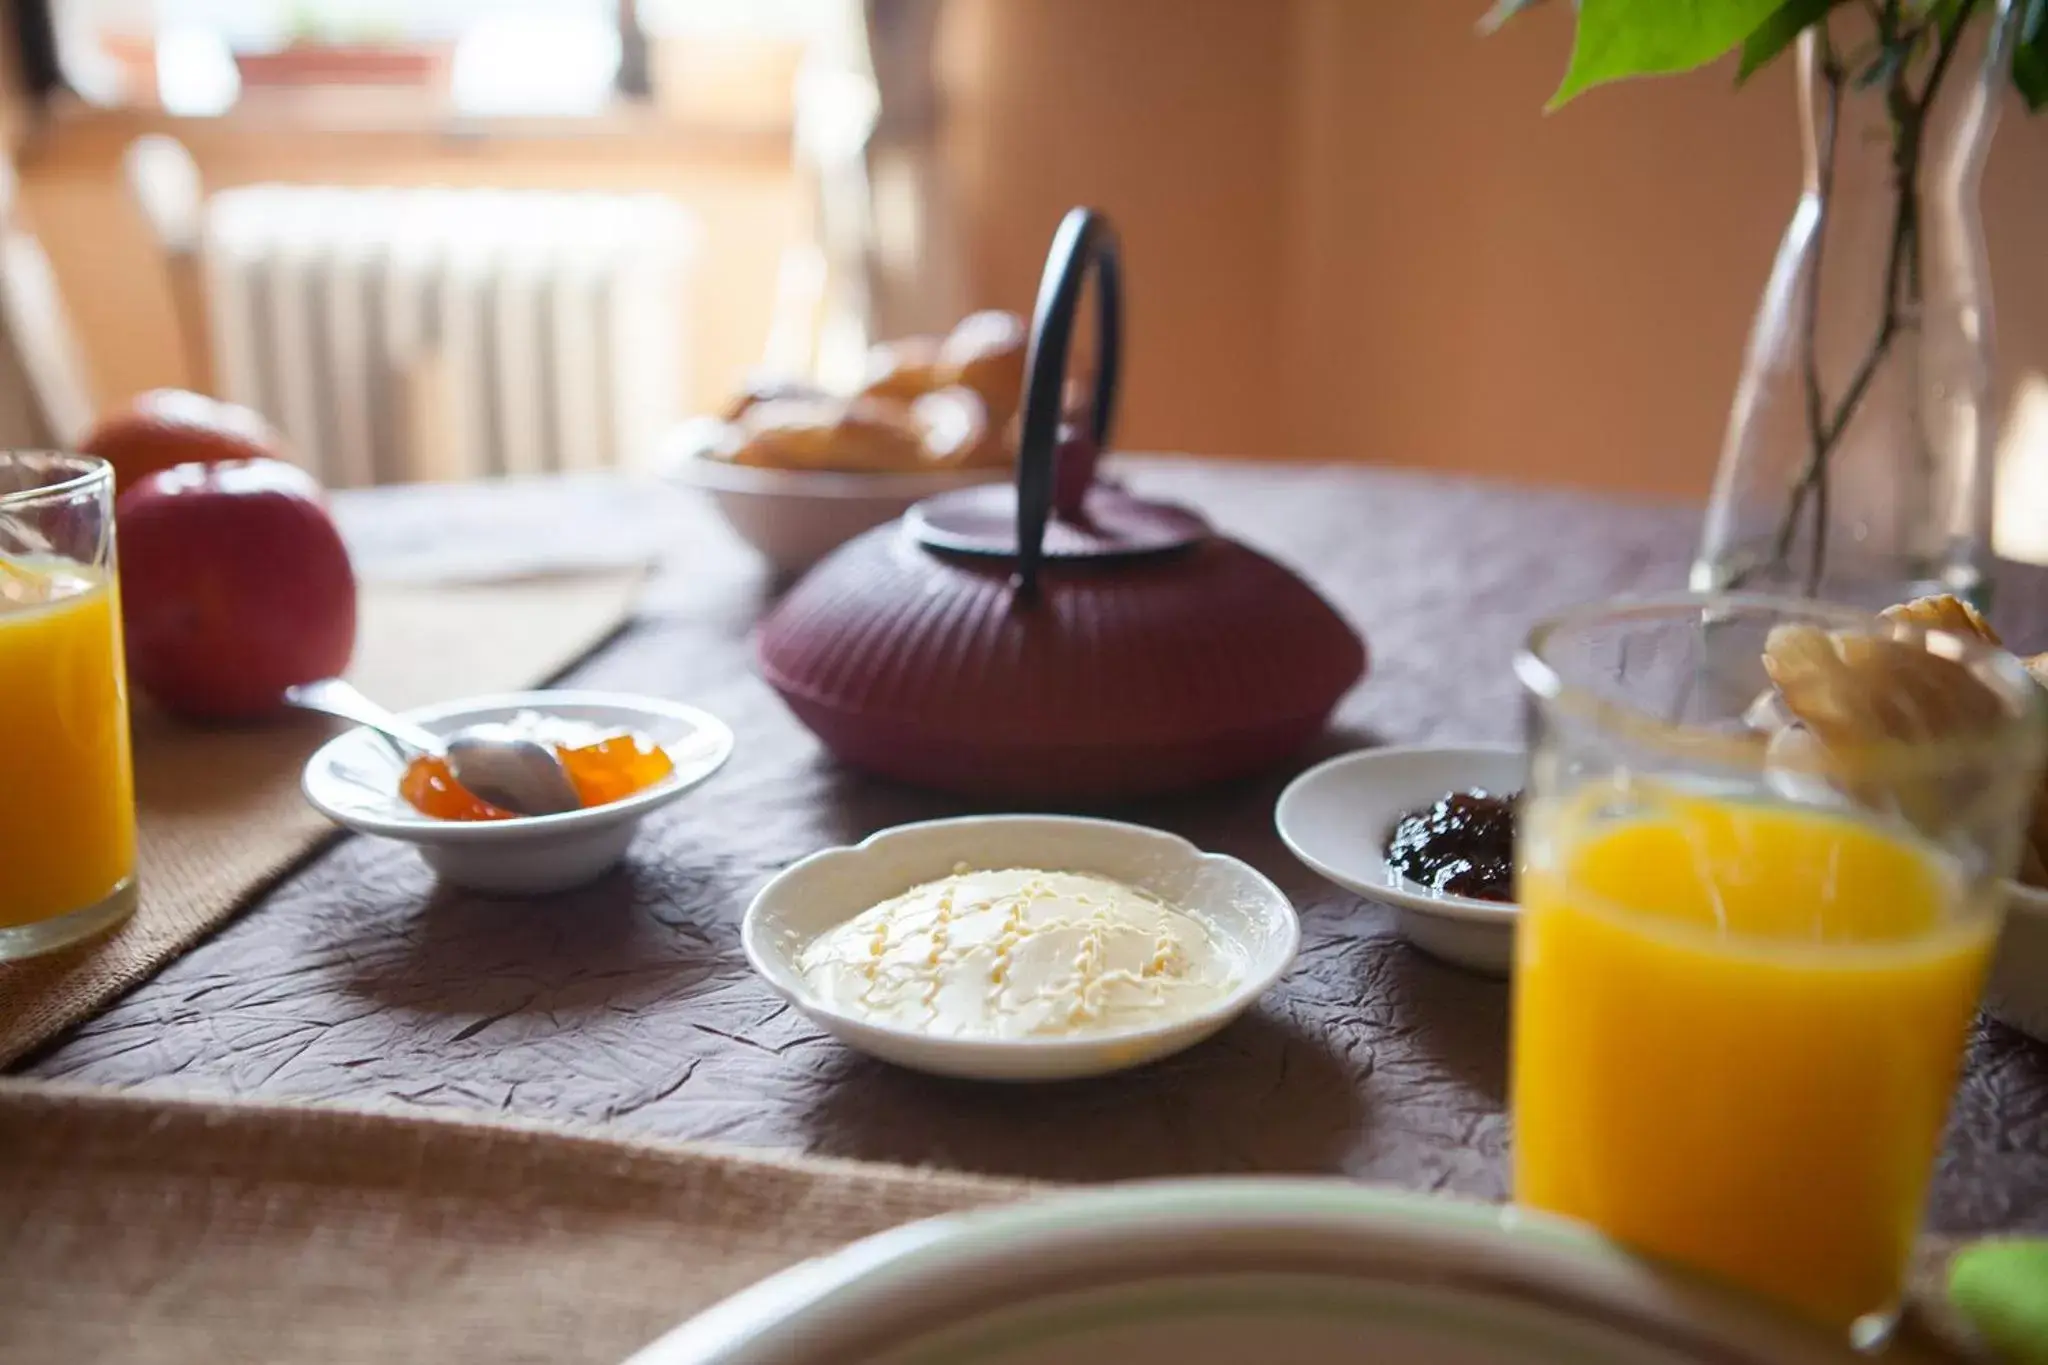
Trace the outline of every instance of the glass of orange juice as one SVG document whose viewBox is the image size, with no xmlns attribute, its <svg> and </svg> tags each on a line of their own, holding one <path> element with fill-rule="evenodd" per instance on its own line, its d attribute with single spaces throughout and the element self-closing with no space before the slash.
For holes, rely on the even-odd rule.
<svg viewBox="0 0 2048 1365">
<path fill-rule="evenodd" d="M 0 960 L 30 956 L 82 939 L 123 919 L 135 906 L 136 828 L 126 685 L 117 589 L 112 467 L 92 457 L 37 452 L 0 452 Z"/>
<path fill-rule="evenodd" d="M 1881 1337 L 1895 1311 L 1962 1056 L 2047 744 L 2042 695 L 2017 659 L 1978 640 L 1807 602 L 1684 596 L 1582 609 L 1538 626 L 1516 663 L 1529 700 L 1530 774 L 1521 815 L 1512 1054 L 1515 1199 L 1588 1222 L 1631 1247 L 1764 1295 L 1809 1318 L 1867 1340 Z"/>
</svg>

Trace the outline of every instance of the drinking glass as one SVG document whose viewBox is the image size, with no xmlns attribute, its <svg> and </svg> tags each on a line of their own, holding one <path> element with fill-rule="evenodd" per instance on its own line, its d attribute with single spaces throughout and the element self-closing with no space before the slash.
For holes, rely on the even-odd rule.
<svg viewBox="0 0 2048 1365">
<path fill-rule="evenodd" d="M 1532 764 L 1521 817 L 1512 1055 L 1515 1199 L 1588 1222 L 1630 1246 L 1772 1298 L 1805 1316 L 1871 1340 L 1894 1315 L 1963 1052 L 2044 759 L 2043 695 L 2017 659 L 1977 638 L 1799 600 L 1685 596 L 1584 608 L 1537 626 L 1515 664 L 1525 689 Z"/>
<path fill-rule="evenodd" d="M 0 452 L 0 961 L 43 953 L 98 932 L 126 917 L 135 905 L 136 830 L 128 710 L 116 573 L 112 467 L 91 457 L 39 452 Z"/>
</svg>

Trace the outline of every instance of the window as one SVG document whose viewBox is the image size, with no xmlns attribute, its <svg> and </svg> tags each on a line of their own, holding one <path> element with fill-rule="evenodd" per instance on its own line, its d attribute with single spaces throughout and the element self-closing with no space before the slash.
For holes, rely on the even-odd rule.
<svg viewBox="0 0 2048 1365">
<path fill-rule="evenodd" d="M 48 21 L 64 80 L 84 101 L 101 106 L 153 108 L 184 116 L 214 116 L 265 98 L 326 110 L 375 108 L 464 117 L 573 117 L 600 114 L 631 102 L 687 120 L 732 124 L 787 123 L 798 69 L 817 44 L 836 41 L 860 24 L 858 0 L 258 0 L 47 0 Z"/>
</svg>

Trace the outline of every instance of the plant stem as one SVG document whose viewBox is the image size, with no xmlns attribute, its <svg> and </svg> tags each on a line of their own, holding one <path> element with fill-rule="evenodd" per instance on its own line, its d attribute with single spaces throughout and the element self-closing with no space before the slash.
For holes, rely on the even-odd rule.
<svg viewBox="0 0 2048 1365">
<path fill-rule="evenodd" d="M 1815 35 L 1820 47 L 1820 73 L 1827 90 L 1826 122 L 1820 134 L 1818 195 L 1820 220 L 1806 284 L 1804 377 L 1809 448 L 1774 538 L 1769 565 L 1780 573 L 1789 566 L 1791 546 L 1810 507 L 1811 535 L 1802 583 L 1806 595 L 1817 595 L 1824 574 L 1828 535 L 1831 458 L 1901 331 L 1916 325 L 1921 290 L 1918 181 L 1926 119 L 1978 0 L 1961 0 L 1950 24 L 1937 32 L 1937 50 L 1922 90 L 1916 95 L 1910 85 L 1910 60 L 1894 63 L 1884 96 L 1893 134 L 1892 176 L 1896 205 L 1884 281 L 1884 306 L 1873 338 L 1829 417 L 1819 371 L 1818 353 L 1820 270 L 1830 214 L 1844 70 L 1823 22 Z M 1919 44 L 1931 23 L 1910 31 L 1900 30 L 1900 0 L 1869 5 L 1883 49 Z"/>
<path fill-rule="evenodd" d="M 1803 360 L 1809 452 L 1776 535 L 1771 563 L 1782 568 L 1789 560 L 1790 551 L 1808 495 L 1821 484 L 1826 451 L 1831 443 L 1827 438 L 1817 344 L 1822 268 L 1827 236 L 1845 72 L 1824 22 L 1815 27 L 1819 71 L 1826 90 L 1825 118 L 1817 139 L 1816 216 L 1815 233 L 1805 298 Z"/>
</svg>

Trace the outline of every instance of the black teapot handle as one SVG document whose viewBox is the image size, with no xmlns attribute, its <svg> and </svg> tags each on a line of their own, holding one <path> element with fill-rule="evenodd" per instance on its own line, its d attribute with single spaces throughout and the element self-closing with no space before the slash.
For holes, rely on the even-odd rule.
<svg viewBox="0 0 2048 1365">
<path fill-rule="evenodd" d="M 1099 359 L 1090 418 L 1097 449 L 1106 449 L 1117 391 L 1121 334 L 1121 266 L 1115 231 L 1106 216 L 1091 208 L 1070 209 L 1055 235 L 1040 282 L 1027 353 L 1017 473 L 1017 593 L 1027 600 L 1036 594 L 1045 533 L 1053 504 L 1064 386 L 1080 299 L 1091 265 L 1095 270 Z"/>
</svg>

